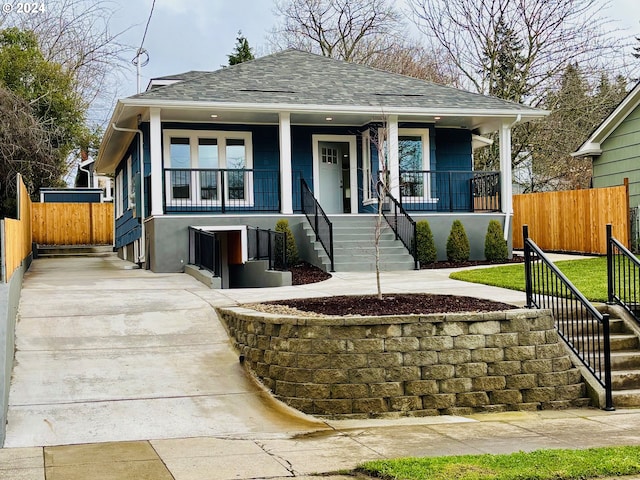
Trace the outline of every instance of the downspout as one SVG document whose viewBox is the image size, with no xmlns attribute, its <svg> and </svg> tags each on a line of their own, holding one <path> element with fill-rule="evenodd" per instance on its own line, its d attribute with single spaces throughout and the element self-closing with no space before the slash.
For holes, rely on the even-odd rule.
<svg viewBox="0 0 640 480">
<path fill-rule="evenodd" d="M 503 234 L 504 238 L 508 243 L 510 220 L 513 214 L 513 202 L 511 197 L 508 202 L 508 207 L 505 213 L 504 231 Z M 510 132 L 514 126 L 521 121 L 521 114 L 518 114 L 515 121 L 509 126 Z M 511 178 L 507 180 L 512 183 L 513 174 L 511 169 Z M 507 188 L 511 196 L 512 198 L 512 188 Z M 511 162 L 511 158 L 508 158 L 509 162 Z M 512 138 L 510 134 L 510 139 Z"/>
<path fill-rule="evenodd" d="M 86 173 L 87 175 L 87 187 L 90 188 L 92 187 L 91 175 L 89 171 L 89 170 L 82 168 L 82 166 L 80 163 L 78 166 L 78 169 Z"/>
<path fill-rule="evenodd" d="M 143 134 L 143 132 L 139 129 L 134 129 L 116 126 L 115 121 L 112 125 L 114 130 L 118 131 L 136 133 L 139 135 L 139 162 L 141 179 L 140 186 L 140 201 L 141 205 L 140 208 L 142 221 L 141 222 L 140 256 L 138 260 L 139 264 L 145 262 L 146 253 L 145 248 L 146 243 L 145 226 L 145 194 L 144 165 Z"/>
</svg>

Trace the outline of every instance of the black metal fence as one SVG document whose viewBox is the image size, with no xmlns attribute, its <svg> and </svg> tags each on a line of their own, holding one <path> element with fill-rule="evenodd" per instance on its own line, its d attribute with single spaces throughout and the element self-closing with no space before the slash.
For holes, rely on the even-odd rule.
<svg viewBox="0 0 640 480">
<path fill-rule="evenodd" d="M 189 227 L 189 263 L 203 269 L 210 271 L 214 276 L 219 277 L 221 273 L 221 268 L 220 243 L 215 233 Z"/>
<path fill-rule="evenodd" d="M 417 240 L 416 223 L 404 209 L 402 205 L 388 192 L 386 194 L 386 200 L 383 204 L 382 213 L 387 222 L 395 234 L 396 240 L 400 240 L 412 256 L 414 260 L 414 268 L 419 270 L 419 265 L 417 253 Z M 378 192 L 379 195 L 384 195 L 384 192 Z"/>
<path fill-rule="evenodd" d="M 528 308 L 543 308 L 552 310 L 558 332 L 561 337 L 605 390 L 605 410 L 613 410 L 611 375 L 609 315 L 600 313 L 547 257 L 544 253 L 528 236 L 528 226 L 523 227 L 525 265 L 526 300 Z"/>
<path fill-rule="evenodd" d="M 316 241 L 320 242 L 328 256 L 330 261 L 330 271 L 334 272 L 334 257 L 333 234 L 333 225 L 314 196 L 305 180 L 301 178 L 300 182 L 301 188 L 301 206 L 303 211 L 316 235 Z"/>
<path fill-rule="evenodd" d="M 612 303 L 617 303 L 630 313 L 637 321 L 640 319 L 640 262 L 633 253 L 612 236 L 612 229 L 609 223 L 606 228 L 607 238 L 607 263 L 608 285 L 608 301 Z"/>
<path fill-rule="evenodd" d="M 484 171 L 441 171 L 419 170 L 405 170 L 400 172 L 400 202 L 406 210 L 417 211 L 462 212 L 487 211 L 487 212 L 500 211 L 500 172 Z"/>
<path fill-rule="evenodd" d="M 275 269 L 282 270 L 288 268 L 287 249 L 287 241 L 285 233 L 262 229 L 255 227 L 247 227 L 247 238 L 248 260 L 268 260 L 269 270 Z"/>
<path fill-rule="evenodd" d="M 232 169 L 164 169 L 164 208 L 166 213 L 220 212 L 220 213 L 249 211 L 256 212 L 280 212 L 280 173 L 276 170 Z"/>
</svg>

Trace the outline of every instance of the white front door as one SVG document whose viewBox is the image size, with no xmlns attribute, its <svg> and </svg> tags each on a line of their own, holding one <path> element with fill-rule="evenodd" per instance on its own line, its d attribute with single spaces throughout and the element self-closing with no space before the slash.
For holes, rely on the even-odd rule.
<svg viewBox="0 0 640 480">
<path fill-rule="evenodd" d="M 319 176 L 320 183 L 319 198 L 320 203 L 326 214 L 345 213 L 350 211 L 349 199 L 345 194 L 349 189 L 350 178 L 349 177 L 350 168 L 349 157 L 349 143 L 345 142 L 323 142 L 318 142 Z"/>
</svg>

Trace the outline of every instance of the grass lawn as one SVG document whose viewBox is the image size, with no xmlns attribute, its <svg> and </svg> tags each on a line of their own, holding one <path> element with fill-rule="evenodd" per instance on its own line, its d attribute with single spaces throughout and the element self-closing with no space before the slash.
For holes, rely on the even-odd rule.
<svg viewBox="0 0 640 480">
<path fill-rule="evenodd" d="M 554 480 L 589 479 L 607 476 L 630 475 L 640 473 L 640 447 L 610 447 L 581 450 L 540 450 L 532 452 L 521 452 L 504 455 L 472 455 L 441 457 L 409 458 L 368 462 L 358 467 L 357 471 L 382 478 L 402 480 Z"/>
<path fill-rule="evenodd" d="M 555 264 L 583 294 L 591 301 L 605 302 L 607 298 L 607 257 L 595 257 L 587 259 L 559 261 Z M 450 278 L 476 283 L 491 285 L 516 290 L 525 291 L 524 264 L 513 264 L 502 266 L 468 270 L 451 273 Z"/>
</svg>

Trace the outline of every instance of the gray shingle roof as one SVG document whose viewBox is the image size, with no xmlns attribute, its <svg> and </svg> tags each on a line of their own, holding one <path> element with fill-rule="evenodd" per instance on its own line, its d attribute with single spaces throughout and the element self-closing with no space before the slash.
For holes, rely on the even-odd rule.
<svg viewBox="0 0 640 480">
<path fill-rule="evenodd" d="M 287 50 L 212 72 L 189 72 L 162 78 L 169 79 L 182 79 L 177 83 L 156 88 L 128 98 L 155 101 L 257 104 L 266 105 L 273 104 L 377 107 L 386 108 L 439 108 L 469 110 L 492 110 L 539 113 L 538 110 L 514 103 L 364 66 L 337 60 L 297 50 Z"/>
</svg>

